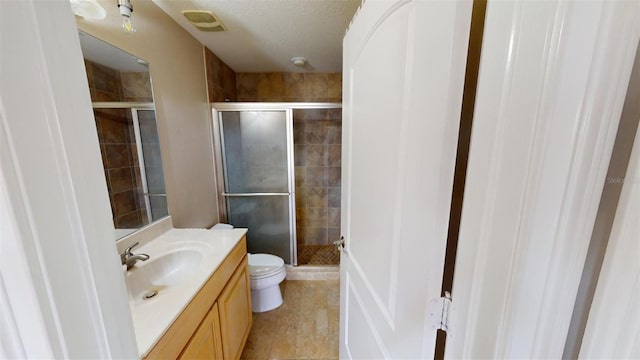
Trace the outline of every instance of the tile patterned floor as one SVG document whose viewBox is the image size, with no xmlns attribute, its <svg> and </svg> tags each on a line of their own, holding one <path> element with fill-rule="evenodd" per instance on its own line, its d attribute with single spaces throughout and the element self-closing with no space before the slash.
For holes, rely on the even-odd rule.
<svg viewBox="0 0 640 360">
<path fill-rule="evenodd" d="M 252 360 L 279 359 L 338 359 L 339 329 L 339 280 L 317 280 L 315 281 L 284 281 L 281 285 L 284 301 L 283 306 L 269 312 L 253 314 L 253 325 L 243 352 L 241 359 Z"/>
<path fill-rule="evenodd" d="M 299 244 L 297 248 L 297 257 L 299 265 L 338 265 L 340 260 L 340 254 L 334 245 L 301 245 Z"/>
</svg>

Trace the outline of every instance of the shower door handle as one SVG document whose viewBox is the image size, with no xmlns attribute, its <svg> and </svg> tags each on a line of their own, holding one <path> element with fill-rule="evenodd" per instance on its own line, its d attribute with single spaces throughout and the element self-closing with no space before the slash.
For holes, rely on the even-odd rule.
<svg viewBox="0 0 640 360">
<path fill-rule="evenodd" d="M 332 243 L 337 247 L 335 248 L 339 251 L 340 251 L 345 247 L 345 243 L 344 236 L 341 236 L 340 240 L 337 240 Z"/>
<path fill-rule="evenodd" d="M 290 193 L 277 193 L 273 192 L 275 193 L 222 193 L 221 195 L 224 197 L 246 197 L 265 196 L 289 196 L 292 194 Z"/>
</svg>

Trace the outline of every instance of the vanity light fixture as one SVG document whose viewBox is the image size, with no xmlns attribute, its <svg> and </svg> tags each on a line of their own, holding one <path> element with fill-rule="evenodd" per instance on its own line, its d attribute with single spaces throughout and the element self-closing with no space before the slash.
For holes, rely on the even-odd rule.
<svg viewBox="0 0 640 360">
<path fill-rule="evenodd" d="M 131 17 L 133 10 L 132 4 L 130 0 L 117 0 L 117 4 L 119 11 L 123 18 L 122 27 L 123 31 L 129 34 L 132 34 L 136 32 L 136 30 L 131 22 Z"/>
<path fill-rule="evenodd" d="M 102 6 L 98 4 L 96 0 L 70 0 L 71 8 L 74 14 L 81 17 L 85 19 L 94 20 L 98 20 L 106 18 L 106 10 Z"/>
<path fill-rule="evenodd" d="M 292 63 L 296 66 L 300 67 L 304 67 L 308 62 L 308 61 L 306 58 L 302 57 L 293 57 L 291 60 Z"/>
</svg>

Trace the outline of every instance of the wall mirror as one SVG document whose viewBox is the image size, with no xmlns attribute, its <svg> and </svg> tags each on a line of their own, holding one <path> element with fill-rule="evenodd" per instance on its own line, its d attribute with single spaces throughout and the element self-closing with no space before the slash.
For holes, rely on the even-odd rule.
<svg viewBox="0 0 640 360">
<path fill-rule="evenodd" d="M 78 31 L 90 90 L 104 171 L 107 183 L 117 240 L 133 232 L 142 227 L 167 216 L 168 212 L 165 186 L 149 69 L 149 63 L 88 34 Z"/>
</svg>

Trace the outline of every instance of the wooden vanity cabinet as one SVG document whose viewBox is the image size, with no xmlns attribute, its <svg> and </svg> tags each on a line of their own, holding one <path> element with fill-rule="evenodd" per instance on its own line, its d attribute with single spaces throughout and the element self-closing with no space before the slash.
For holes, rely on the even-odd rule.
<svg viewBox="0 0 640 360">
<path fill-rule="evenodd" d="M 214 303 L 214 305 L 196 331 L 183 351 L 179 358 L 180 360 L 195 359 L 223 359 L 222 339 L 220 333 L 220 321 L 217 303 Z"/>
<path fill-rule="evenodd" d="M 220 327 L 223 346 L 224 359 L 239 359 L 241 355 L 251 327 L 252 317 L 250 299 L 250 287 L 248 271 L 248 267 L 245 266 L 237 270 L 219 297 L 217 303 L 218 303 L 220 319 Z"/>
<path fill-rule="evenodd" d="M 182 360 L 195 359 L 238 360 L 241 355 L 252 324 L 252 317 L 250 299 L 250 287 L 248 271 L 248 259 L 246 253 L 246 239 L 243 237 L 198 293 L 144 359 L 178 359 Z"/>
</svg>

